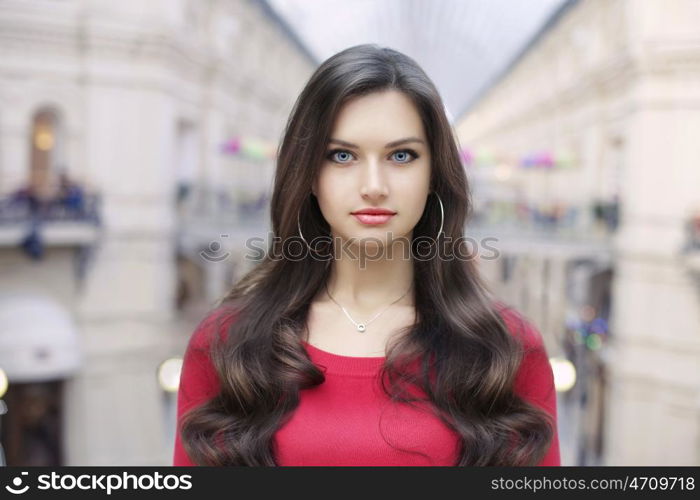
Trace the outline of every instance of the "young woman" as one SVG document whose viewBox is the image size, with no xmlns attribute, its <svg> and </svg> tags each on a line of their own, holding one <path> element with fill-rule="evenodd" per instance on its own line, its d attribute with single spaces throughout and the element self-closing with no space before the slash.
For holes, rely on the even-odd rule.
<svg viewBox="0 0 700 500">
<path fill-rule="evenodd" d="M 469 189 L 454 136 L 435 86 L 413 60 L 395 50 L 360 44 L 328 58 L 313 74 L 292 110 L 280 148 L 271 203 L 273 239 L 263 260 L 239 282 L 194 331 L 185 354 L 178 398 L 178 426 L 173 465 L 560 465 L 553 376 L 541 335 L 522 315 L 493 298 L 479 279 L 475 259 L 465 257 L 463 232 L 471 207 Z"/>
</svg>

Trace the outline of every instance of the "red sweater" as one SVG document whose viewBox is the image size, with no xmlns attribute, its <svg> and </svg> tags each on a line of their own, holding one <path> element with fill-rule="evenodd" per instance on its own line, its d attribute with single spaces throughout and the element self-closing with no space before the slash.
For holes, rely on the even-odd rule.
<svg viewBox="0 0 700 500">
<path fill-rule="evenodd" d="M 314 388 L 300 391 L 300 403 L 289 420 L 275 433 L 274 442 L 277 463 L 282 466 L 417 466 L 426 465 L 447 466 L 456 464 L 459 440 L 458 435 L 429 412 L 403 405 L 388 405 L 389 399 L 381 390 L 376 376 L 385 358 L 344 356 L 328 352 L 304 342 L 304 346 L 313 362 L 325 372 L 325 382 Z M 192 335 L 184 357 L 177 403 L 177 431 L 174 449 L 173 466 L 194 466 L 184 450 L 179 433 L 181 416 L 189 409 L 202 403 L 217 393 L 219 384 L 214 368 L 205 353 L 206 339 L 213 331 L 212 314 L 203 320 Z M 522 397 L 543 408 L 556 419 L 557 413 L 553 376 L 541 335 L 534 326 L 512 309 L 504 309 L 501 313 L 510 331 L 519 331 L 527 351 L 517 375 L 515 391 Z M 559 466 L 560 462 L 558 432 L 540 466 Z"/>
</svg>

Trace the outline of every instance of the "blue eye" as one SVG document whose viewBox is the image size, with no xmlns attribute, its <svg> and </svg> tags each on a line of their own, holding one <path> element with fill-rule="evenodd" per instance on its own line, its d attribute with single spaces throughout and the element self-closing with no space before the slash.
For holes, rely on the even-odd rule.
<svg viewBox="0 0 700 500">
<path fill-rule="evenodd" d="M 413 160 L 409 160 L 406 155 L 410 155 L 413 156 L 413 159 L 417 159 L 419 157 L 415 151 L 408 149 L 403 149 L 405 150 L 400 150 L 395 152 L 394 155 L 402 155 L 403 160 L 397 158 L 398 163 L 408 163 Z"/>
<path fill-rule="evenodd" d="M 349 151 L 344 150 L 337 149 L 330 152 L 327 158 L 331 160 L 335 161 L 339 163 L 346 163 L 352 155 L 348 152 Z M 339 159 L 338 161 L 339 156 L 335 156 L 336 154 L 340 155 L 344 155 L 345 159 Z"/>
</svg>

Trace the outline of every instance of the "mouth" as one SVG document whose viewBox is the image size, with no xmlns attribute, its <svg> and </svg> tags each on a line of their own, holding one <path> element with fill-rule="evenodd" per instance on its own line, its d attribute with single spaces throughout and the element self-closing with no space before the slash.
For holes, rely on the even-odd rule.
<svg viewBox="0 0 700 500">
<path fill-rule="evenodd" d="M 396 215 L 396 212 L 386 209 L 363 209 L 351 213 L 360 223 L 367 225 L 379 225 L 387 222 Z"/>
</svg>

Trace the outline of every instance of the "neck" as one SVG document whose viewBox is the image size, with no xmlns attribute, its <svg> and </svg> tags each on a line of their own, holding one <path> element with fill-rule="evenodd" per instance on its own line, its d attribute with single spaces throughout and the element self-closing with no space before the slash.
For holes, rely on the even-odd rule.
<svg viewBox="0 0 700 500">
<path fill-rule="evenodd" d="M 336 301 L 343 306 L 360 314 L 368 314 L 387 306 L 405 294 L 395 305 L 413 305 L 413 295 L 411 291 L 407 292 L 413 281 L 413 260 L 405 257 L 401 251 L 397 249 L 390 258 L 375 259 L 351 257 L 343 253 L 333 260 L 330 274 L 327 285 L 329 292 Z M 353 251 L 356 256 L 358 251 Z"/>
</svg>

